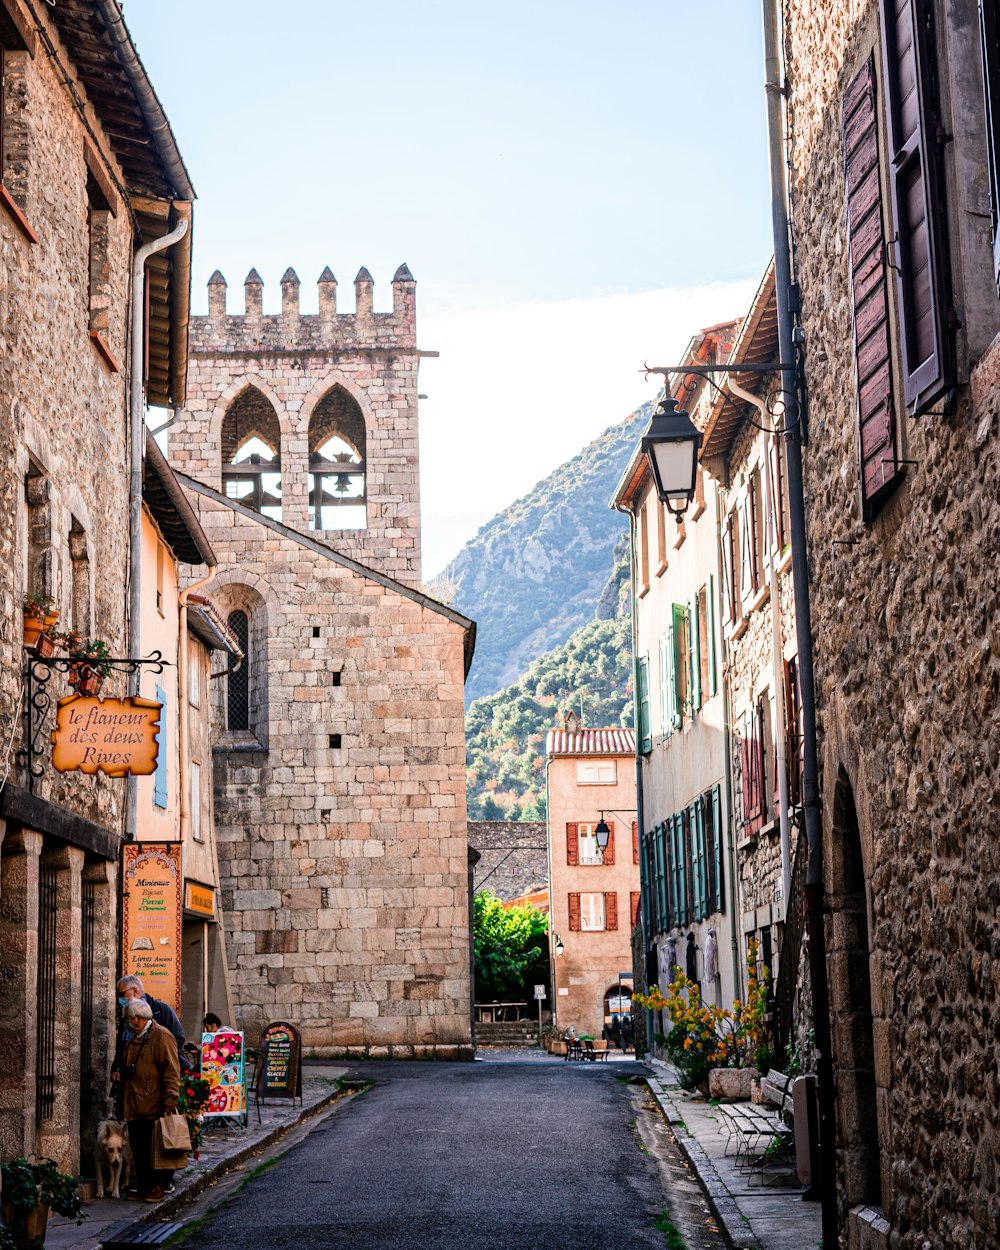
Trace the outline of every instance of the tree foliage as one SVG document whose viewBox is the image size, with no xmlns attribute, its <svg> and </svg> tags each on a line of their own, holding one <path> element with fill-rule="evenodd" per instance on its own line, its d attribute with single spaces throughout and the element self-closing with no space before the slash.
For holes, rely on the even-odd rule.
<svg viewBox="0 0 1000 1250">
<path fill-rule="evenodd" d="M 548 918 L 546 913 L 529 906 L 505 905 L 496 894 L 487 890 L 474 895 L 474 938 L 476 999 L 481 1002 L 524 1001 L 532 996 L 527 984 L 535 984 L 540 971 L 547 975 L 548 956 L 547 951 Z"/>
</svg>

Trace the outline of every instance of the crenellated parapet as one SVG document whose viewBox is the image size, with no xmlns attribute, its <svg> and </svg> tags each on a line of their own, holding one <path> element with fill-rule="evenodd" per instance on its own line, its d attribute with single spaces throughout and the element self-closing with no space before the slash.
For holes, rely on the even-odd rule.
<svg viewBox="0 0 1000 1250">
<path fill-rule="evenodd" d="M 190 348 L 193 353 L 246 349 L 328 351 L 416 349 L 415 281 L 406 264 L 400 265 L 392 280 L 392 312 L 374 312 L 374 281 L 367 268 L 361 267 L 354 281 L 355 296 L 353 313 L 337 311 L 337 280 L 328 266 L 317 281 L 319 313 L 303 314 L 300 310 L 300 281 L 293 268 L 287 269 L 281 280 L 281 313 L 265 315 L 263 311 L 263 282 L 256 269 L 251 269 L 244 282 L 244 312 L 230 312 L 227 308 L 227 282 L 217 269 L 208 282 L 208 314 L 190 318 Z"/>
</svg>

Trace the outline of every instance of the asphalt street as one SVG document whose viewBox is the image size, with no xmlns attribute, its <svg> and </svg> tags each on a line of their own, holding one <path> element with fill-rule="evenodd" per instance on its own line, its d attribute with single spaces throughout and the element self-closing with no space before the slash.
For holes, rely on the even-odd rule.
<svg viewBox="0 0 1000 1250">
<path fill-rule="evenodd" d="M 353 1064 L 351 1073 L 374 1079 L 374 1086 L 333 1115 L 192 1231 L 185 1246 L 253 1250 L 309 1250 L 325 1246 L 372 1250 L 620 1250 L 671 1245 L 653 1222 L 667 1211 L 681 1229 L 697 1229 L 704 1235 L 684 1240 L 690 1248 L 722 1245 L 705 1228 L 705 1209 L 693 1188 L 651 1139 L 666 1132 L 643 1107 L 644 1091 L 626 1080 L 642 1068 L 634 1063 L 568 1064 L 535 1052 L 534 1057 L 495 1054 L 473 1064 L 379 1062 Z"/>
</svg>

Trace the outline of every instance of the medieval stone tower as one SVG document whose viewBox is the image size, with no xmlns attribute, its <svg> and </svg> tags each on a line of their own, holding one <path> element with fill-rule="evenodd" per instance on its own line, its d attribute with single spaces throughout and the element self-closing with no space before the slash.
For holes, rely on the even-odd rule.
<svg viewBox="0 0 1000 1250">
<path fill-rule="evenodd" d="M 328 267 L 318 280 L 319 313 L 304 316 L 299 309 L 299 279 L 290 267 L 281 279 L 281 313 L 263 314 L 263 282 L 254 268 L 245 279 L 245 313 L 227 312 L 227 282 L 217 270 L 209 281 L 209 315 L 191 317 L 187 406 L 170 430 L 170 459 L 177 469 L 301 533 L 309 533 L 359 562 L 408 584 L 420 583 L 421 570 L 418 455 L 417 372 L 421 353 L 416 346 L 415 281 L 404 263 L 392 279 L 392 313 L 373 312 L 373 278 L 363 267 L 355 279 L 355 313 L 337 313 L 337 281 Z"/>
</svg>

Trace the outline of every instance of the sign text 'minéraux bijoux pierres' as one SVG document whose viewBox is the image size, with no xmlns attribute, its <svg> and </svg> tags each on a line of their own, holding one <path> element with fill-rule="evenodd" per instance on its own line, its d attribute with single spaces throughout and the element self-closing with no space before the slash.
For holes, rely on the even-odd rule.
<svg viewBox="0 0 1000 1250">
<path fill-rule="evenodd" d="M 92 775 L 99 770 L 112 777 L 153 774 L 156 768 L 161 707 L 158 702 L 138 697 L 124 699 L 71 696 L 58 702 L 56 727 L 52 734 L 54 768 L 59 772 L 78 771 Z"/>
</svg>

